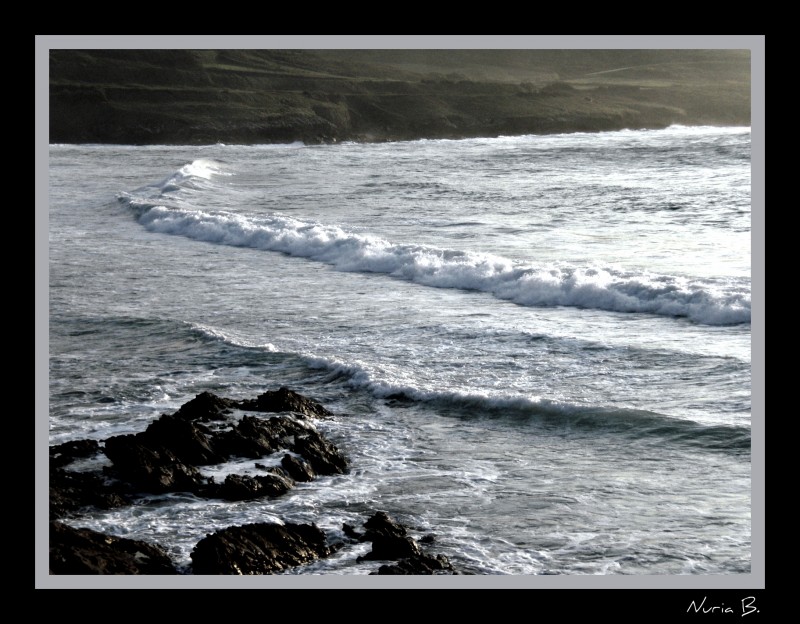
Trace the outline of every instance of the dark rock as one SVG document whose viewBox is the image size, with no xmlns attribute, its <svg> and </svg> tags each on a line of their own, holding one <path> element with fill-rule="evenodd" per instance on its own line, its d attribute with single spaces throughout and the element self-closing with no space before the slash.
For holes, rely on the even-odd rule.
<svg viewBox="0 0 800 624">
<path fill-rule="evenodd" d="M 302 457 L 283 459 L 284 470 L 293 480 L 310 481 L 317 474 L 336 474 L 346 471 L 348 461 L 335 447 L 310 426 L 297 419 L 284 416 L 265 419 L 246 415 L 238 421 L 232 421 L 231 429 L 213 431 L 199 421 L 191 420 L 187 415 L 207 414 L 199 419 L 215 417 L 236 403 L 204 392 L 173 415 L 163 415 L 140 434 L 111 437 L 105 443 L 105 453 L 114 465 L 112 474 L 145 490 L 154 492 L 187 491 L 202 495 L 219 496 L 232 500 L 240 500 L 268 495 L 274 496 L 285 491 L 286 476 L 266 477 L 260 481 L 249 478 L 232 482 L 227 486 L 209 487 L 196 466 L 222 463 L 234 456 L 258 459 L 281 450 L 290 450 Z M 311 408 L 301 404 L 309 400 L 285 389 L 272 395 L 283 397 L 299 410 L 310 413 Z M 252 403 L 265 403 L 268 392 Z"/>
<path fill-rule="evenodd" d="M 374 575 L 424 575 L 447 574 L 458 574 L 447 558 L 442 555 L 433 556 L 425 554 L 421 554 L 412 558 L 401 560 L 397 564 L 380 566 L 377 572 L 370 573 Z"/>
<path fill-rule="evenodd" d="M 372 551 L 360 559 L 394 560 L 418 556 L 422 554 L 418 544 L 407 533 L 406 528 L 393 520 L 384 512 L 377 512 L 363 525 L 367 530 L 365 539 L 372 542 Z"/>
<path fill-rule="evenodd" d="M 51 522 L 49 534 L 49 565 L 51 574 L 66 575 L 100 575 L 119 574 L 134 575 L 138 574 L 155 575 L 177 574 L 177 570 L 166 552 L 159 546 L 140 541 L 106 535 L 87 529 L 76 529 L 59 522 Z"/>
<path fill-rule="evenodd" d="M 82 440 L 51 447 L 50 504 L 51 519 L 57 519 L 88 506 L 108 508 L 129 504 L 131 496 L 146 492 L 183 491 L 235 501 L 280 496 L 294 486 L 294 480 L 311 481 L 317 473 L 329 474 L 343 471 L 348 463 L 339 451 L 310 425 L 297 418 L 286 416 L 263 419 L 247 415 L 235 422 L 228 412 L 240 406 L 238 402 L 203 392 L 172 415 L 163 415 L 140 434 L 108 437 L 103 448 L 96 441 Z M 192 555 L 195 574 L 255 574 L 272 573 L 328 555 L 337 547 L 329 545 L 323 532 L 313 525 L 254 525 L 225 529 L 199 542 Z M 174 565 L 160 548 L 145 543 L 113 537 L 60 524 L 51 525 L 51 574 L 176 574 Z M 262 468 L 270 473 L 256 476 L 230 475 L 221 485 L 202 475 L 196 466 L 221 463 L 233 456 L 261 458 L 281 450 L 289 450 L 282 459 L 282 467 Z M 247 406 L 258 411 L 290 411 L 297 415 L 321 417 L 330 413 L 319 405 L 283 388 L 275 393 L 265 393 Z M 110 482 L 98 472 L 68 472 L 62 468 L 76 459 L 97 454 L 102 450 L 114 466 L 103 471 L 116 479 Z M 217 425 L 215 431 L 202 423 L 214 421 L 223 424 L 230 419 L 230 430 Z"/>
<path fill-rule="evenodd" d="M 124 495 L 107 484 L 99 475 L 92 473 L 81 473 L 71 472 L 51 466 L 49 476 L 49 514 L 51 520 L 62 518 L 71 513 L 86 507 L 92 506 L 102 509 L 110 509 L 127 505 L 129 501 Z"/>
<path fill-rule="evenodd" d="M 163 415 L 157 420 L 150 424 L 140 438 L 152 447 L 162 446 L 167 448 L 180 460 L 185 463 L 195 465 L 204 465 L 221 463 L 228 458 L 212 449 L 209 430 L 201 425 L 181 419 L 175 415 Z"/>
<path fill-rule="evenodd" d="M 434 574 L 458 574 L 444 555 L 433 556 L 423 552 L 418 544 L 412 537 L 408 536 L 406 527 L 392 519 L 387 513 L 381 511 L 374 514 L 364 525 L 367 530 L 361 540 L 367 540 L 372 541 L 372 551 L 363 557 L 359 557 L 357 561 L 372 560 L 394 560 L 399 562 L 393 565 L 383 565 L 377 571 L 371 573 L 380 575 L 419 574 L 427 575 Z M 432 536 L 427 536 L 427 542 L 432 541 Z"/>
<path fill-rule="evenodd" d="M 161 446 L 150 446 L 146 437 L 131 434 L 107 438 L 105 445 L 105 453 L 114 464 L 114 470 L 119 477 L 130 482 L 147 491 L 155 492 L 182 491 L 194 492 L 206 481 L 195 467 L 184 463 L 170 450 Z"/>
<path fill-rule="evenodd" d="M 182 406 L 176 413 L 177 416 L 188 420 L 215 421 L 224 420 L 226 416 L 231 410 L 237 406 L 237 402 L 233 400 L 220 397 L 209 392 L 203 392 Z"/>
<path fill-rule="evenodd" d="M 314 471 L 310 464 L 304 459 L 299 459 L 287 453 L 281 460 L 281 465 L 294 480 L 300 482 L 308 482 L 313 480 L 316 476 Z"/>
<path fill-rule="evenodd" d="M 234 501 L 249 500 L 268 496 L 275 497 L 284 494 L 292 488 L 293 483 L 289 478 L 276 474 L 251 477 L 244 475 L 228 475 L 218 490 L 218 496 L 227 500 Z"/>
<path fill-rule="evenodd" d="M 196 545 L 191 554 L 194 574 L 234 574 L 241 575 L 270 574 L 308 563 L 319 558 L 327 557 L 333 550 L 327 543 L 326 536 L 316 525 L 302 524 L 289 524 L 283 525 L 260 523 L 224 529 L 207 536 Z"/>
<path fill-rule="evenodd" d="M 424 544 L 430 544 L 434 543 L 436 539 L 434 534 L 429 534 L 420 538 L 420 542 Z"/>
<path fill-rule="evenodd" d="M 285 387 L 281 387 L 279 390 L 266 392 L 260 395 L 254 400 L 246 400 L 239 403 L 239 408 L 251 411 L 266 412 L 292 412 L 314 418 L 323 418 L 332 416 L 333 414 L 317 402 L 307 398 Z"/>
<path fill-rule="evenodd" d="M 50 447 L 50 466 L 62 467 L 72 462 L 76 459 L 90 457 L 99 453 L 100 449 L 99 443 L 94 440 L 85 439 L 67 442 Z"/>
<path fill-rule="evenodd" d="M 385 511 L 380 511 L 375 513 L 372 517 L 365 522 L 363 526 L 367 529 L 367 539 L 373 539 L 378 536 L 391 537 L 403 537 L 407 535 L 407 529 L 402 525 L 393 520 Z"/>
<path fill-rule="evenodd" d="M 397 560 L 412 557 L 418 557 L 422 556 L 422 552 L 416 541 L 411 536 L 401 537 L 385 536 L 381 535 L 372 538 L 372 551 L 362 558 L 364 559 L 375 560 Z"/>
<path fill-rule="evenodd" d="M 343 523 L 342 530 L 346 536 L 352 539 L 360 542 L 366 540 L 366 534 L 358 532 L 353 526 L 347 523 Z"/>
<path fill-rule="evenodd" d="M 252 416 L 244 416 L 231 430 L 218 434 L 215 443 L 215 448 L 220 452 L 228 456 L 250 457 L 255 459 L 263 457 L 283 448 L 289 448 L 293 445 L 294 434 L 305 430 L 296 426 L 292 422 L 282 418 L 273 418 L 266 420 Z"/>
<path fill-rule="evenodd" d="M 342 474 L 346 472 L 348 467 L 348 462 L 345 456 L 331 443 L 314 430 L 308 430 L 304 435 L 295 437 L 294 451 L 300 454 L 309 462 L 316 473 L 321 475 Z"/>
</svg>

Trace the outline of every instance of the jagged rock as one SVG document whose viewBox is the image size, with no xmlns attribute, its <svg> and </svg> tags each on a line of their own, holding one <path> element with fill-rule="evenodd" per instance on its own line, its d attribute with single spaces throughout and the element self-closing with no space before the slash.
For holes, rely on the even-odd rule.
<svg viewBox="0 0 800 624">
<path fill-rule="evenodd" d="M 333 548 L 328 546 L 325 534 L 314 524 L 289 524 L 283 525 L 258 523 L 223 529 L 207 536 L 196 545 L 191 554 L 194 574 L 235 574 L 240 575 L 269 574 L 307 563 L 331 554 Z"/>
<path fill-rule="evenodd" d="M 339 474 L 346 473 L 348 462 L 345 456 L 331 443 L 314 430 L 309 430 L 304 435 L 295 437 L 294 451 L 303 456 L 310 464 L 315 472 L 322 475 Z"/>
<path fill-rule="evenodd" d="M 91 574 L 98 575 L 121 574 L 132 575 L 141 574 L 154 575 L 177 574 L 177 570 L 166 552 L 159 546 L 140 541 L 106 535 L 87 529 L 76 529 L 59 522 L 50 522 L 49 566 L 51 574 Z"/>
<path fill-rule="evenodd" d="M 237 402 L 231 399 L 223 398 L 209 392 L 202 392 L 193 399 L 181 406 L 176 415 L 184 419 L 190 420 L 213 421 L 224 420 L 226 416 L 232 409 L 237 407 Z"/>
<path fill-rule="evenodd" d="M 308 482 L 313 480 L 316 476 L 314 471 L 310 464 L 304 459 L 295 457 L 287 453 L 281 460 L 281 464 L 284 469 L 295 481 L 302 482 Z"/>
<path fill-rule="evenodd" d="M 303 430 L 287 419 L 274 417 L 266 420 L 252 416 L 245 416 L 229 431 L 223 432 L 217 435 L 215 446 L 220 452 L 228 456 L 235 456 L 255 458 L 263 457 L 283 448 L 289 448 L 293 443 L 295 433 Z"/>
<path fill-rule="evenodd" d="M 244 475 L 228 475 L 223 484 L 219 487 L 217 495 L 221 498 L 232 501 L 249 500 L 268 496 L 275 497 L 284 494 L 293 487 L 293 483 L 288 477 L 276 474 L 251 477 Z"/>
<path fill-rule="evenodd" d="M 51 520 L 62 518 L 85 507 L 92 506 L 103 509 L 111 509 L 129 504 L 129 500 L 124 495 L 105 483 L 98 474 L 69 472 L 51 465 L 49 476 L 49 515 Z"/>
<path fill-rule="evenodd" d="M 56 445 L 50 447 L 50 465 L 56 467 L 62 467 L 70 463 L 76 459 L 90 457 L 100 452 L 100 445 L 96 440 L 83 439 L 79 440 L 71 441 Z"/>
<path fill-rule="evenodd" d="M 377 536 L 394 537 L 403 537 L 407 535 L 407 529 L 402 525 L 393 520 L 385 511 L 378 511 L 362 525 L 367 529 L 366 539 L 373 539 Z"/>
<path fill-rule="evenodd" d="M 363 525 L 367 530 L 365 536 L 366 540 L 372 541 L 372 551 L 360 559 L 389 560 L 396 560 L 411 557 L 419 556 L 423 553 L 414 539 L 407 535 L 407 529 L 393 520 L 384 512 L 377 512 Z"/>
<path fill-rule="evenodd" d="M 372 539 L 372 551 L 361 559 L 378 560 L 396 560 L 413 557 L 418 557 L 422 556 L 422 552 L 416 541 L 411 536 L 401 537 L 378 535 Z"/>
<path fill-rule="evenodd" d="M 361 542 L 361 541 L 365 541 L 366 534 L 358 532 L 353 526 L 347 523 L 343 523 L 342 528 L 345 535 L 351 539 Z"/>
<path fill-rule="evenodd" d="M 276 391 L 268 391 L 260 395 L 254 400 L 246 400 L 239 403 L 239 407 L 245 410 L 263 412 L 292 412 L 313 418 L 323 418 L 332 416 L 332 413 L 317 402 L 307 398 L 285 387 L 281 387 Z"/>
<path fill-rule="evenodd" d="M 112 474 L 139 487 L 151 492 L 182 491 L 237 500 L 269 495 L 274 497 L 283 487 L 279 480 L 265 477 L 262 481 L 244 480 L 213 488 L 208 487 L 197 466 L 222 463 L 235 456 L 258 459 L 281 450 L 289 450 L 302 457 L 283 459 L 284 468 L 291 478 L 300 481 L 309 481 L 319 474 L 342 474 L 347 468 L 347 460 L 336 448 L 312 427 L 293 417 L 273 416 L 267 420 L 247 414 L 237 421 L 231 419 L 231 429 L 211 430 L 199 420 L 226 419 L 226 410 L 245 404 L 262 408 L 283 406 L 307 413 L 320 413 L 315 406 L 327 413 L 320 405 L 282 387 L 278 392 L 262 394 L 258 399 L 239 403 L 207 393 L 200 394 L 173 415 L 164 415 L 149 425 L 145 431 L 134 435 L 115 436 L 106 441 L 104 452 L 114 464 Z"/>
<path fill-rule="evenodd" d="M 237 501 L 280 496 L 294 486 L 295 481 L 310 481 L 318 474 L 342 473 L 347 469 L 347 459 L 303 417 L 321 417 L 331 414 L 320 405 L 284 387 L 277 391 L 264 393 L 254 400 L 239 402 L 202 392 L 172 415 L 164 414 L 140 433 L 109 437 L 102 445 L 90 440 L 68 442 L 51 448 L 50 487 L 50 513 L 53 520 L 92 505 L 103 509 L 129 504 L 133 496 L 147 492 L 190 492 L 196 495 Z M 202 573 L 270 573 L 326 555 L 332 550 L 319 528 L 307 525 L 264 528 L 254 524 L 251 528 L 234 528 L 208 538 L 198 545 L 195 564 Z M 158 557 L 136 545 L 137 550 L 129 552 L 127 541 L 56 527 L 52 530 L 68 536 L 73 541 L 84 540 L 83 552 L 72 546 L 56 555 L 52 573 L 129 573 L 168 573 L 156 571 L 134 571 L 138 561 L 142 570 L 151 570 Z M 256 476 L 230 475 L 219 485 L 199 471 L 198 466 L 222 463 L 233 457 L 260 458 L 284 450 L 281 467 L 263 468 L 269 473 Z M 76 459 L 104 452 L 113 465 L 95 473 L 67 471 L 64 467 Z M 246 414 L 238 420 L 230 413 L 235 409 L 250 409 L 261 412 L 290 411 L 294 414 L 265 419 Z M 104 545 L 126 554 L 131 561 L 113 559 L 110 553 L 90 551 L 89 545 L 96 550 Z M 222 548 L 215 563 L 207 555 L 217 547 Z M 230 562 L 222 563 L 225 548 L 230 551 Z"/>
<path fill-rule="evenodd" d="M 221 463 L 228 458 L 212 449 L 211 432 L 203 426 L 180 418 L 176 415 L 164 415 L 148 426 L 144 433 L 139 436 L 142 441 L 146 440 L 151 447 L 163 446 L 167 448 L 180 460 L 186 464 L 199 465 L 205 465 Z"/>
<path fill-rule="evenodd" d="M 362 541 L 372 541 L 372 550 L 367 555 L 358 558 L 358 561 L 371 560 L 398 560 L 396 565 L 384 565 L 371 574 L 387 575 L 412 574 L 459 574 L 444 555 L 433 556 L 423 552 L 417 542 L 407 534 L 407 528 L 390 518 L 386 512 L 381 511 L 376 513 L 362 525 L 368 530 L 361 537 L 351 528 L 350 534 L 357 537 Z M 346 526 L 345 533 L 349 534 Z"/>
<path fill-rule="evenodd" d="M 195 467 L 184 463 L 168 449 L 162 446 L 150 446 L 146 437 L 129 434 L 108 438 L 105 443 L 105 453 L 113 463 L 115 473 L 121 478 L 151 492 L 183 491 L 195 492 L 206 481 Z"/>
<path fill-rule="evenodd" d="M 423 575 L 446 574 L 458 574 L 447 558 L 443 555 L 439 555 L 433 556 L 425 554 L 421 554 L 412 558 L 404 559 L 393 565 L 381 565 L 377 572 L 372 572 L 373 575 Z"/>
</svg>

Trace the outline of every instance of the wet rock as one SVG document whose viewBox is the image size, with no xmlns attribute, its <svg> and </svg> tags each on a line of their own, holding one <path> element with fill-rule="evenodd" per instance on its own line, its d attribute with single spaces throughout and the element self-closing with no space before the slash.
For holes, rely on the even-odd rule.
<svg viewBox="0 0 800 624">
<path fill-rule="evenodd" d="M 105 444 L 105 452 L 114 465 L 114 474 L 149 492 L 158 492 L 181 491 L 195 492 L 206 482 L 195 466 L 185 464 L 170 450 L 160 445 L 150 446 L 147 437 L 141 434 L 129 435 L 109 437 Z"/>
<path fill-rule="evenodd" d="M 361 542 L 361 541 L 365 541 L 365 533 L 358 532 L 354 526 L 347 523 L 343 523 L 342 528 L 345 535 L 346 536 L 353 540 Z"/>
<path fill-rule="evenodd" d="M 294 451 L 303 456 L 310 464 L 315 472 L 321 475 L 342 474 L 346 472 L 348 467 L 348 460 L 336 447 L 315 430 L 309 430 L 304 435 L 295 437 Z"/>
<path fill-rule="evenodd" d="M 59 519 L 91 506 L 103 509 L 110 509 L 128 505 L 130 500 L 122 493 L 106 483 L 97 473 L 79 473 L 67 471 L 51 465 L 49 476 L 49 516 L 51 520 Z"/>
<path fill-rule="evenodd" d="M 380 511 L 375 513 L 372 517 L 365 522 L 363 526 L 367 529 L 366 538 L 371 540 L 377 537 L 403 537 L 407 535 L 407 529 L 401 524 L 392 519 L 385 511 Z"/>
<path fill-rule="evenodd" d="M 310 464 L 305 459 L 296 457 L 287 453 L 281 460 L 281 465 L 294 480 L 300 482 L 308 482 L 313 480 L 316 476 L 314 471 Z"/>
<path fill-rule="evenodd" d="M 421 549 L 414 539 L 407 535 L 406 528 L 394 521 L 384 512 L 376 512 L 363 526 L 367 529 L 365 539 L 372 542 L 372 551 L 360 559 L 365 560 L 395 560 L 422 555 Z"/>
<path fill-rule="evenodd" d="M 164 415 L 149 425 L 143 434 L 139 434 L 139 439 L 144 443 L 154 447 L 162 446 L 167 448 L 181 461 L 187 464 L 198 465 L 205 465 L 221 463 L 228 458 L 213 450 L 211 432 L 203 425 L 187 421 L 175 415 Z"/>
<path fill-rule="evenodd" d="M 223 455 L 256 458 L 260 458 L 283 448 L 289 448 L 293 443 L 295 433 L 304 430 L 295 426 L 286 419 L 274 417 L 267 420 L 251 416 L 244 416 L 231 430 L 218 434 L 214 447 Z"/>
<path fill-rule="evenodd" d="M 193 574 L 232 574 L 241 575 L 270 574 L 308 563 L 331 554 L 333 548 L 328 546 L 325 534 L 314 524 L 289 524 L 283 525 L 259 523 L 223 529 L 207 536 L 196 545 L 191 554 Z"/>
<path fill-rule="evenodd" d="M 291 480 L 309 481 L 319 474 L 336 474 L 346 471 L 348 464 L 346 457 L 309 424 L 292 416 L 272 416 L 269 420 L 246 414 L 237 421 L 226 412 L 234 407 L 246 404 L 250 407 L 267 408 L 290 407 L 308 413 L 318 413 L 317 406 L 327 413 L 320 405 L 284 388 L 276 392 L 262 394 L 258 399 L 239 403 L 207 393 L 200 394 L 173 415 L 164 415 L 149 425 L 145 431 L 134 435 L 115 436 L 106 440 L 105 453 L 114 465 L 110 473 L 148 492 L 188 491 L 199 495 L 218 496 L 234 501 L 273 495 L 282 489 L 286 475 L 255 481 L 251 478 L 231 482 L 228 487 L 209 488 L 197 466 L 223 463 L 233 457 L 261 458 L 280 451 L 290 451 L 300 456 L 283 460 L 284 470 Z M 230 428 L 212 430 L 201 421 L 212 419 L 229 423 Z"/>
<path fill-rule="evenodd" d="M 251 477 L 244 475 L 228 475 L 217 491 L 217 496 L 231 501 L 248 500 L 265 497 L 276 497 L 284 494 L 293 487 L 293 483 L 289 478 L 276 474 Z"/>
<path fill-rule="evenodd" d="M 177 574 L 177 570 L 168 555 L 160 546 L 140 541 L 106 535 L 87 529 L 76 529 L 59 522 L 51 522 L 49 534 L 49 565 L 51 574 L 93 575 L 158 575 Z"/>
<path fill-rule="evenodd" d="M 199 394 L 193 399 L 183 405 L 176 413 L 178 417 L 188 420 L 197 420 L 206 422 L 224 420 L 231 410 L 237 407 L 237 402 L 231 399 L 223 398 L 209 392 L 204 392 Z"/>
<path fill-rule="evenodd" d="M 56 467 L 62 467 L 67 465 L 77 459 L 88 458 L 100 453 L 100 446 L 98 442 L 94 440 L 85 439 L 67 442 L 50 447 L 50 465 Z"/>
<path fill-rule="evenodd" d="M 235 401 L 202 392 L 171 415 L 164 414 L 140 433 L 110 437 L 102 444 L 86 439 L 51 447 L 50 511 L 53 521 L 90 505 L 106 509 L 130 503 L 139 494 L 186 491 L 197 495 L 236 501 L 281 496 L 298 481 L 310 481 L 320 474 L 343 473 L 349 464 L 345 456 L 304 418 L 330 416 L 330 412 L 317 403 L 283 387 L 248 401 Z M 257 524 L 221 530 L 199 542 L 192 553 L 194 574 L 264 574 L 276 572 L 324 557 L 342 545 L 330 545 L 324 533 L 314 525 L 279 525 Z M 174 565 L 159 547 L 141 542 L 104 535 L 85 529 L 76 529 L 54 522 L 51 528 L 51 574 L 176 574 Z M 267 475 L 229 475 L 221 485 L 200 473 L 199 466 L 224 463 L 234 457 L 262 458 L 283 451 L 280 468 L 260 465 Z M 93 473 L 64 470 L 70 462 L 104 452 L 113 465 Z M 289 411 L 291 415 L 274 416 L 266 419 L 246 414 L 237 420 L 232 412 L 237 409 L 264 412 Z"/>
<path fill-rule="evenodd" d="M 268 391 L 260 395 L 254 400 L 247 400 L 239 403 L 240 408 L 248 411 L 269 412 L 293 412 L 311 418 L 324 418 L 334 415 L 320 404 L 285 387 L 281 387 L 276 391 Z"/>
<path fill-rule="evenodd" d="M 372 541 L 372 549 L 367 555 L 358 558 L 358 561 L 371 560 L 393 560 L 399 563 L 391 565 L 385 564 L 372 574 L 387 575 L 424 574 L 458 574 L 446 557 L 442 555 L 433 556 L 423 552 L 418 543 L 408 535 L 406 527 L 392 519 L 386 512 L 381 511 L 376 513 L 362 525 L 367 529 L 364 535 L 360 537 L 361 541 Z"/>
<path fill-rule="evenodd" d="M 393 565 L 382 565 L 376 572 L 372 572 L 373 575 L 424 575 L 447 574 L 458 574 L 446 557 L 442 555 L 433 556 L 425 554 L 421 554 L 412 558 L 404 559 Z"/>
</svg>

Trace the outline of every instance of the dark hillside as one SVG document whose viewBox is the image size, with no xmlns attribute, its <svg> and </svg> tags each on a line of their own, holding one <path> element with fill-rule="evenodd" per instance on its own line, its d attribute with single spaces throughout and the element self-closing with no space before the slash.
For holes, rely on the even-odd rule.
<svg viewBox="0 0 800 624">
<path fill-rule="evenodd" d="M 750 57 L 746 50 L 50 50 L 50 143 L 202 144 L 213 143 L 329 142 L 347 140 L 396 140 L 422 138 L 454 138 L 516 134 L 608 130 L 629 127 L 662 127 L 672 124 L 750 125 Z"/>
</svg>

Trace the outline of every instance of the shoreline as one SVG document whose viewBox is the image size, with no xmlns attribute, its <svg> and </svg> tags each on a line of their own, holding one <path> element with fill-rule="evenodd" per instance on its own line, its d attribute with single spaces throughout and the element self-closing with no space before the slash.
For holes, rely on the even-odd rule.
<svg viewBox="0 0 800 624">
<path fill-rule="evenodd" d="M 615 128 L 592 130 L 569 130 L 546 132 L 535 132 L 520 134 L 479 134 L 468 136 L 421 136 L 410 138 L 394 138 L 360 137 L 341 140 L 318 141 L 312 140 L 307 142 L 301 139 L 290 141 L 262 142 L 225 142 L 209 143 L 205 142 L 143 143 L 107 143 L 95 141 L 87 142 L 52 141 L 48 143 L 48 148 L 89 146 L 134 148 L 139 147 L 155 147 L 159 146 L 170 147 L 203 148 L 223 146 L 224 147 L 296 146 L 301 147 L 305 146 L 362 145 L 415 142 L 420 141 L 467 141 L 477 139 L 490 139 L 513 138 L 527 136 L 538 136 L 542 137 L 575 134 L 597 134 L 605 132 L 644 131 L 664 130 L 673 127 L 698 128 L 708 127 L 717 128 L 751 128 L 750 123 L 671 123 L 666 125 L 639 127 L 622 126 Z"/>
<path fill-rule="evenodd" d="M 750 52 L 738 50 L 624 50 L 603 52 L 587 50 L 519 50 L 511 52 L 426 51 L 423 63 L 407 51 L 333 51 L 53 50 L 50 54 L 49 99 L 49 143 L 150 145 L 279 144 L 301 141 L 305 144 L 363 143 L 433 139 L 458 139 L 634 129 L 658 129 L 674 125 L 751 125 Z"/>
<path fill-rule="evenodd" d="M 100 532 L 81 526 L 81 518 L 88 512 L 129 507 L 152 496 L 178 494 L 225 505 L 252 503 L 270 509 L 270 503 L 305 482 L 351 472 L 348 456 L 319 431 L 314 423 L 335 416 L 321 404 L 282 385 L 277 391 L 266 391 L 255 398 L 238 401 L 203 391 L 171 414 L 163 414 L 136 434 L 115 435 L 102 440 L 79 439 L 49 446 L 49 575 L 273 575 L 299 568 L 337 553 L 358 563 L 373 562 L 369 575 L 461 575 L 445 555 L 429 553 L 426 548 L 436 540 L 434 534 L 411 536 L 418 532 L 394 520 L 383 510 L 373 510 L 362 526 L 365 532 L 345 522 L 339 531 L 324 531 L 313 523 L 295 523 L 284 519 L 217 526 L 194 544 L 188 565 L 175 558 L 168 542 L 125 537 L 123 532 Z M 203 470 L 219 464 L 233 464 L 239 468 L 218 482 Z M 77 469 L 79 463 L 104 458 L 111 463 L 99 469 Z M 357 544 L 370 542 L 373 546 L 361 556 Z M 242 457 L 253 463 L 249 469 L 241 465 Z"/>
</svg>

